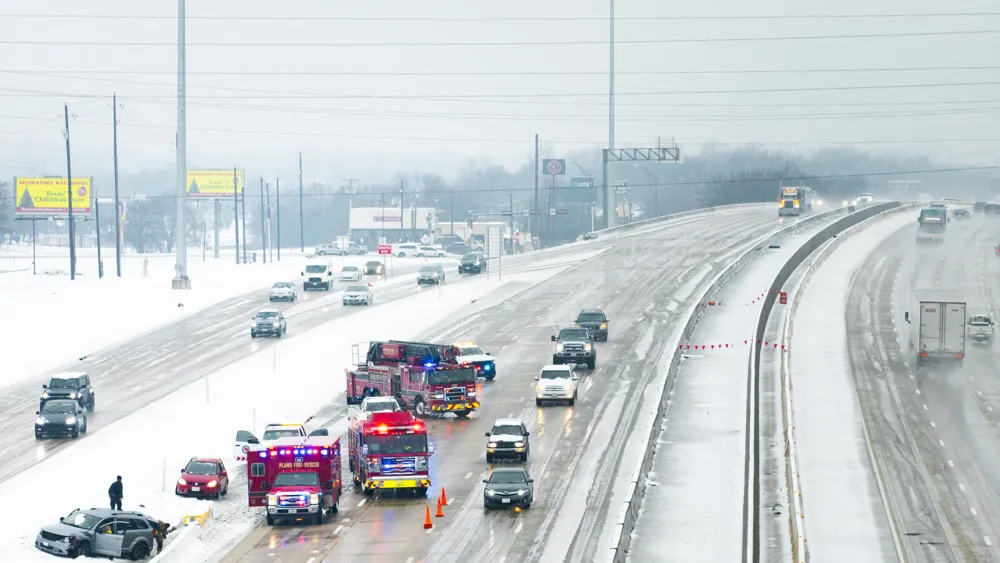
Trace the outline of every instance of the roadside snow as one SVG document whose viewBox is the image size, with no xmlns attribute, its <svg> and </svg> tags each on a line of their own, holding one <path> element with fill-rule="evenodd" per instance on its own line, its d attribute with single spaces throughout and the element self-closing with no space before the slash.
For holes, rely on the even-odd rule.
<svg viewBox="0 0 1000 563">
<path fill-rule="evenodd" d="M 105 506 L 107 488 L 116 474 L 123 475 L 125 509 L 141 509 L 162 520 L 177 522 L 198 501 L 174 497 L 173 486 L 178 470 L 193 455 L 214 455 L 229 459 L 236 429 L 260 430 L 265 424 L 278 421 L 302 421 L 325 406 L 343 400 L 344 380 L 339 369 L 350 364 L 352 342 L 389 338 L 411 339 L 459 313 L 473 315 L 504 295 L 511 296 L 562 272 L 564 267 L 543 271 L 505 276 L 502 282 L 481 279 L 424 291 L 392 306 L 394 324 L 386 324 L 386 311 L 380 307 L 359 311 L 348 319 L 334 320 L 293 339 L 276 343 L 269 352 L 253 355 L 173 393 L 69 447 L 0 485 L 0 494 L 9 505 L 21 507 L 0 516 L 0 527 L 6 532 L 0 540 L 0 552 L 9 560 L 27 563 L 53 560 L 32 546 L 39 527 L 55 521 L 76 506 Z M 216 503 L 219 513 L 224 509 L 232 520 L 226 538 L 239 537 L 240 525 L 249 531 L 261 515 L 229 506 L 239 495 L 233 490 L 234 498 Z M 43 486 L 39 483 L 58 483 L 59 487 Z M 229 461 L 231 471 L 241 464 Z M 39 445 L 39 456 L 45 456 L 44 448 Z M 130 453 L 120 455 L 126 445 Z M 239 489 L 237 477 L 232 488 Z"/>
</svg>

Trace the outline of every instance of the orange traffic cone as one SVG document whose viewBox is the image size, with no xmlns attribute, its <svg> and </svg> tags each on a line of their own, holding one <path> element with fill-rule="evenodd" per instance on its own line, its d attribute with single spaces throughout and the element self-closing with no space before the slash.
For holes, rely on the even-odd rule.
<svg viewBox="0 0 1000 563">
<path fill-rule="evenodd" d="M 441 501 L 440 501 L 442 505 L 446 505 L 449 503 L 448 502 L 444 487 L 442 485 L 441 492 L 441 498 L 440 496 Z"/>
<path fill-rule="evenodd" d="M 442 498 L 439 498 L 437 504 L 437 511 L 435 515 L 435 517 L 444 517 L 443 508 L 443 503 L 441 499 Z"/>
<path fill-rule="evenodd" d="M 434 526 L 433 525 L 431 521 L 431 518 L 429 506 L 427 506 L 426 509 L 425 519 L 424 526 L 423 524 L 424 529 L 430 529 Z"/>
</svg>

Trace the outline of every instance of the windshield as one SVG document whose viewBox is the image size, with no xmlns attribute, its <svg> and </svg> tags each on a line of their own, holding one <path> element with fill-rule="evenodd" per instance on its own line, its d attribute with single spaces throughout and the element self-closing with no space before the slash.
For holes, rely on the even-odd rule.
<svg viewBox="0 0 1000 563">
<path fill-rule="evenodd" d="M 602 322 L 605 320 L 603 313 L 581 313 L 578 317 L 577 322 Z"/>
<path fill-rule="evenodd" d="M 324 265 L 307 265 L 305 269 L 305 273 L 324 273 L 328 268 Z"/>
<path fill-rule="evenodd" d="M 79 381 L 76 379 L 72 379 L 52 378 L 49 384 L 49 389 L 75 389 L 79 388 Z"/>
<path fill-rule="evenodd" d="M 280 438 L 301 436 L 300 432 L 296 429 L 274 429 L 272 430 L 266 430 L 263 436 L 262 440 L 274 440 Z"/>
<path fill-rule="evenodd" d="M 355 272 L 359 271 L 357 267 L 349 266 L 350 267 L 345 267 L 341 270 L 344 272 Z"/>
<path fill-rule="evenodd" d="M 276 476 L 273 486 L 277 487 L 286 486 L 308 486 L 319 487 L 319 479 L 317 474 L 312 472 L 295 472 L 293 473 L 281 473 Z"/>
<path fill-rule="evenodd" d="M 472 346 L 468 347 L 460 347 L 460 355 L 465 356 L 484 355 L 483 351 L 480 347 L 476 346 Z"/>
<path fill-rule="evenodd" d="M 456 368 L 447 370 L 427 371 L 428 383 L 433 385 L 444 384 L 471 383 L 475 383 L 477 379 L 475 368 Z"/>
<path fill-rule="evenodd" d="M 509 484 L 526 483 L 525 475 L 519 471 L 495 471 L 490 478 L 490 483 Z"/>
<path fill-rule="evenodd" d="M 75 511 L 63 519 L 62 523 L 75 527 L 88 530 L 91 529 L 101 521 L 100 517 L 79 512 L 80 511 Z"/>
<path fill-rule="evenodd" d="M 259 312 L 256 317 L 259 319 L 275 319 L 279 317 L 277 312 L 266 311 L 268 312 Z"/>
<path fill-rule="evenodd" d="M 362 293 L 367 291 L 367 287 L 365 286 L 350 286 L 345 290 L 348 292 L 362 292 Z"/>
<path fill-rule="evenodd" d="M 523 432 L 519 426 L 509 425 L 498 425 L 493 428 L 491 434 L 496 435 L 506 435 L 521 436 Z"/>
<path fill-rule="evenodd" d="M 424 266 L 420 268 L 420 272 L 423 273 L 433 273 L 437 272 L 437 267 L 435 266 Z"/>
<path fill-rule="evenodd" d="M 427 444 L 426 435 L 401 435 L 381 435 L 371 436 L 366 439 L 366 444 L 368 445 L 369 453 L 382 454 L 427 453 Z"/>
<path fill-rule="evenodd" d="M 396 411 L 398 404 L 393 401 L 384 400 L 382 401 L 373 401 L 369 400 L 366 404 L 365 412 L 373 412 Z"/>
<path fill-rule="evenodd" d="M 474 253 L 470 253 L 465 255 L 462 259 L 465 261 L 474 261 L 478 260 L 479 256 L 479 255 Z"/>
<path fill-rule="evenodd" d="M 540 375 L 540 379 L 566 379 L 571 377 L 568 371 L 562 370 L 543 370 Z"/>
<path fill-rule="evenodd" d="M 198 475 L 216 475 L 217 465 L 211 462 L 206 462 L 190 461 L 184 469 L 184 473 Z"/>
<path fill-rule="evenodd" d="M 272 288 L 288 288 L 290 289 L 294 287 L 292 283 L 286 282 L 280 282 L 273 284 Z"/>
<path fill-rule="evenodd" d="M 985 316 L 972 316 L 969 322 L 973 325 L 989 325 L 990 321 L 989 317 Z"/>
<path fill-rule="evenodd" d="M 41 410 L 41 414 L 74 414 L 75 412 L 76 403 L 72 401 L 50 401 L 45 403 Z"/>
<path fill-rule="evenodd" d="M 589 340 L 589 333 L 587 330 L 579 329 L 565 329 L 560 331 L 558 338 L 560 340 Z"/>
</svg>

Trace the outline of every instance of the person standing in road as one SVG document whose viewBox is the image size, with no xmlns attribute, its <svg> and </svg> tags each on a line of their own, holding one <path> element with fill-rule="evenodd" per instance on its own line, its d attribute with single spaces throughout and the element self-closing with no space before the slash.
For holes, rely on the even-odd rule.
<svg viewBox="0 0 1000 563">
<path fill-rule="evenodd" d="M 119 475 L 109 488 L 108 492 L 110 499 L 110 508 L 113 510 L 122 510 L 123 488 L 122 477 Z"/>
</svg>

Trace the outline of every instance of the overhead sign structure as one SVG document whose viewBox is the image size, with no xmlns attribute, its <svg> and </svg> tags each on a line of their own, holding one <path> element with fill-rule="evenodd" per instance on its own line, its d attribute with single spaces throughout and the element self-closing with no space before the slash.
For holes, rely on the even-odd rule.
<svg viewBox="0 0 1000 563">
<path fill-rule="evenodd" d="M 406 229 L 433 230 L 436 225 L 436 216 L 434 207 L 420 207 L 415 210 L 411 208 L 404 209 L 402 215 L 398 207 L 355 207 L 350 209 L 349 216 L 349 230 L 393 230 Z"/>
<path fill-rule="evenodd" d="M 66 177 L 44 178 L 22 178 L 14 177 L 15 216 L 19 218 L 64 218 L 69 216 L 69 191 Z M 74 178 L 73 179 L 73 216 L 87 215 L 91 214 L 92 198 L 92 178 Z"/>
<path fill-rule="evenodd" d="M 565 159 L 543 159 L 542 165 L 545 174 L 554 176 L 557 175 L 565 175 Z"/>
<path fill-rule="evenodd" d="M 234 172 L 231 168 L 227 170 L 205 170 L 187 171 L 186 190 L 187 197 L 194 198 L 233 198 L 234 186 Z M 237 194 L 242 196 L 244 185 L 243 170 L 236 170 L 236 187 Z"/>
</svg>

